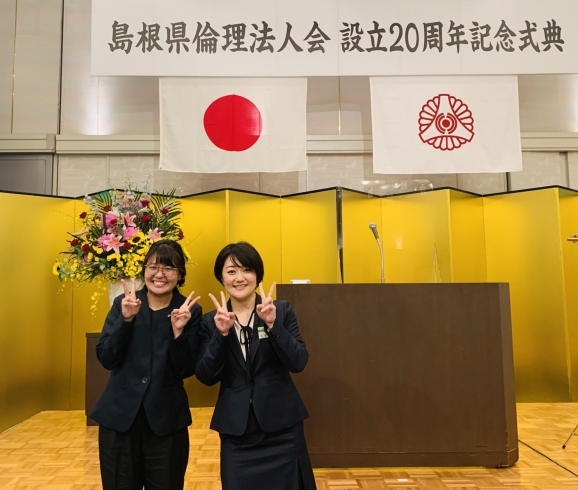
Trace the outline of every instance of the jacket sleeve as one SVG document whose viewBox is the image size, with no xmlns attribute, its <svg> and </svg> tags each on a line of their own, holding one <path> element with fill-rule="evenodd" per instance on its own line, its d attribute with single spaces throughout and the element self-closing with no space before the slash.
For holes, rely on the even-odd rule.
<svg viewBox="0 0 578 490">
<path fill-rule="evenodd" d="M 204 315 L 201 321 L 199 340 L 199 358 L 196 367 L 196 373 L 197 379 L 207 386 L 212 386 L 221 380 L 223 369 L 225 365 L 225 359 L 226 339 L 217 329 L 214 325 L 213 316 Z"/>
<path fill-rule="evenodd" d="M 281 305 L 285 305 L 285 313 L 281 318 L 278 316 L 275 321 L 272 328 L 267 332 L 272 342 L 272 346 L 282 362 L 290 372 L 297 373 L 303 371 L 308 361 L 308 353 L 304 342 L 299 331 L 297 320 L 291 305 L 287 302 L 275 302 L 278 310 Z"/>
<path fill-rule="evenodd" d="M 169 346 L 169 357 L 171 365 L 176 376 L 182 379 L 187 378 L 195 374 L 195 369 L 198 357 L 199 333 L 202 314 L 202 309 L 199 305 L 195 304 L 191 312 L 191 317 L 184 329 L 183 333 L 176 339 L 171 339 Z"/>
<path fill-rule="evenodd" d="M 105 369 L 109 370 L 113 369 L 123 362 L 128 346 L 131 341 L 135 318 L 132 322 L 125 321 L 121 313 L 120 301 L 120 297 L 115 299 L 111 309 L 106 317 L 103 329 L 96 347 L 96 354 L 99 361 Z"/>
</svg>

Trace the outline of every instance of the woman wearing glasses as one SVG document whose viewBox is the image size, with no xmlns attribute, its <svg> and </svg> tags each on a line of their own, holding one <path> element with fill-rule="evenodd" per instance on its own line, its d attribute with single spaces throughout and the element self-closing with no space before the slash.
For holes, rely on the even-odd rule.
<svg viewBox="0 0 578 490">
<path fill-rule="evenodd" d="M 217 256 L 214 268 L 215 277 L 225 288 L 230 297 L 228 303 L 222 291 L 220 303 L 210 294 L 216 310 L 203 316 L 200 334 L 200 352 L 196 370 L 197 378 L 206 385 L 221 384 L 210 428 L 219 432 L 221 441 L 221 481 L 223 490 L 246 490 L 263 489 L 286 490 L 312 490 L 316 487 L 303 432 L 303 420 L 309 415 L 292 381 L 290 373 L 302 372 L 308 360 L 308 353 L 300 334 L 296 318 L 289 302 L 272 300 L 275 282 L 266 296 L 262 284 L 265 269 L 258 251 L 246 242 L 227 245 Z M 261 295 L 255 294 L 258 285 Z"/>
<path fill-rule="evenodd" d="M 198 352 L 197 339 L 202 313 L 193 292 L 186 298 L 177 289 L 184 284 L 186 272 L 183 250 L 178 243 L 170 240 L 161 240 L 152 245 L 144 260 L 143 275 L 145 287 L 136 292 L 134 278 L 130 287 L 123 281 L 124 294 L 116 298 L 106 320 L 96 348 L 98 359 L 105 368 L 111 371 L 110 380 L 90 416 L 99 424 L 99 454 L 103 490 L 126 489 L 183 489 L 189 450 L 188 426 L 192 423 L 186 391 L 183 386 L 183 379 L 193 375 Z"/>
</svg>

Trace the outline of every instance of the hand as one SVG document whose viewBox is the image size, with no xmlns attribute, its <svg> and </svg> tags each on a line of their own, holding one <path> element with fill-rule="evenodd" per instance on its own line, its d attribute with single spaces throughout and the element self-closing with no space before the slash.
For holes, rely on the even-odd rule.
<svg viewBox="0 0 578 490">
<path fill-rule="evenodd" d="M 262 300 L 262 303 L 256 306 L 258 316 L 262 319 L 269 329 L 272 328 L 276 318 L 276 307 L 273 301 L 272 295 L 277 283 L 273 282 L 268 295 L 265 295 L 262 283 L 259 284 L 260 292 Z"/>
<path fill-rule="evenodd" d="M 217 310 L 214 320 L 217 328 L 220 333 L 224 336 L 228 335 L 230 330 L 234 326 L 235 317 L 234 313 L 227 310 L 227 304 L 225 294 L 221 290 L 220 294 L 221 294 L 222 305 L 221 306 L 213 295 L 209 293 L 209 296 L 213 302 Z"/>
<path fill-rule="evenodd" d="M 194 291 L 192 291 L 186 299 L 182 306 L 178 309 L 174 309 L 171 313 L 171 322 L 173 330 L 174 338 L 178 338 L 182 333 L 184 327 L 191 318 L 191 310 L 200 298 L 200 296 L 193 299 Z"/>
<path fill-rule="evenodd" d="M 124 279 L 121 279 L 121 283 L 123 287 L 124 291 L 124 296 L 121 302 L 121 310 L 123 318 L 128 322 L 132 321 L 137 314 L 140 309 L 141 305 L 141 301 L 136 298 L 136 280 L 134 277 L 131 281 L 131 285 L 130 290 Z"/>
</svg>

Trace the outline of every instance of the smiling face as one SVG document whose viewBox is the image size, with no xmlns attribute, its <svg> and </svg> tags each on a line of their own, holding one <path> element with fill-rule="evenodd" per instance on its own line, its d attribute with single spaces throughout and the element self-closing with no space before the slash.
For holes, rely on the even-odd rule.
<svg viewBox="0 0 578 490">
<path fill-rule="evenodd" d="M 226 260 L 222 272 L 222 282 L 226 290 L 232 299 L 242 302 L 250 298 L 255 292 L 257 285 L 257 281 L 255 272 L 240 264 L 233 256 L 229 256 Z"/>
<path fill-rule="evenodd" d="M 156 254 L 150 257 L 145 266 L 144 271 L 144 281 L 149 293 L 158 296 L 163 296 L 171 293 L 176 286 L 180 278 L 179 272 L 177 268 L 172 266 L 162 264 L 157 262 L 157 257 Z"/>
</svg>

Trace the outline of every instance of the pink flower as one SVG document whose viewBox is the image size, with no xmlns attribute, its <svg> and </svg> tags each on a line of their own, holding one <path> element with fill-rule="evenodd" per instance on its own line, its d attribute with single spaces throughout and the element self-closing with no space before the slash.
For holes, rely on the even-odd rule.
<svg viewBox="0 0 578 490">
<path fill-rule="evenodd" d="M 101 235 L 97 240 L 97 241 L 99 248 L 104 249 L 105 247 L 104 242 L 108 237 L 108 235 Z"/>
<path fill-rule="evenodd" d="M 124 225 L 128 227 L 133 227 L 136 225 L 135 224 L 134 220 L 136 216 L 129 213 L 121 214 Z"/>
<path fill-rule="evenodd" d="M 148 239 L 152 242 L 153 242 L 160 239 L 163 232 L 159 231 L 158 228 L 153 229 L 155 230 L 150 230 L 147 236 Z"/>
<path fill-rule="evenodd" d="M 115 214 L 109 213 L 107 215 L 106 213 L 105 222 L 107 227 L 111 227 L 109 226 L 114 225 L 118 222 L 118 218 Z"/>
<path fill-rule="evenodd" d="M 132 227 L 128 227 L 124 228 L 123 236 L 123 240 L 128 240 L 138 232 L 138 228 L 134 227 L 130 226 Z"/>
<path fill-rule="evenodd" d="M 106 251 L 114 250 L 116 253 L 120 253 L 120 247 L 124 245 L 120 236 L 110 234 L 112 235 L 107 235 L 105 239 L 103 242 Z"/>
</svg>

